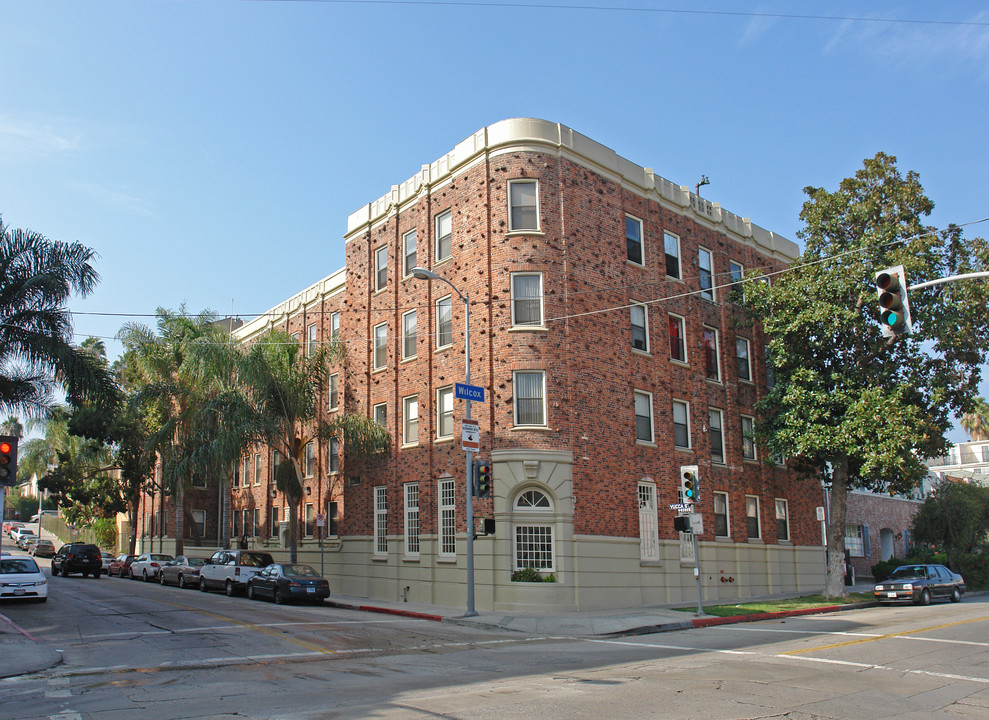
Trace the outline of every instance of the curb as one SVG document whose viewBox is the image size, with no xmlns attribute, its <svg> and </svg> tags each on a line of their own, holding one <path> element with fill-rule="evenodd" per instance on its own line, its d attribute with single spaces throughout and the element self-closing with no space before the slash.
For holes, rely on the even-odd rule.
<svg viewBox="0 0 989 720">
<path fill-rule="evenodd" d="M 444 618 L 439 615 L 416 611 L 386 608 L 381 607 L 340 602 L 329 600 L 326 605 L 336 608 L 378 613 L 421 619 L 438 622 L 442 622 Z"/>
</svg>

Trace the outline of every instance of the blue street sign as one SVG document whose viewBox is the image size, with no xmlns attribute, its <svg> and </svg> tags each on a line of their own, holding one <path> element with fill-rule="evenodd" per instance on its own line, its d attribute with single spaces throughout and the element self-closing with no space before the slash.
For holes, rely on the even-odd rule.
<svg viewBox="0 0 989 720">
<path fill-rule="evenodd" d="M 484 401 L 484 389 L 481 387 L 459 383 L 455 383 L 455 398 L 460 399 L 474 401 Z"/>
</svg>

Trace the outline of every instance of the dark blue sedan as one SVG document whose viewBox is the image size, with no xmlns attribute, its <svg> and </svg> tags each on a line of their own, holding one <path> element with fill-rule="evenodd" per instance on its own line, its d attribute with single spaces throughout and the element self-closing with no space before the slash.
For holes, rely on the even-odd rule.
<svg viewBox="0 0 989 720">
<path fill-rule="evenodd" d="M 278 605 L 291 600 L 302 600 L 315 603 L 320 603 L 331 595 L 328 580 L 323 578 L 310 565 L 287 563 L 275 563 L 268 566 L 247 581 L 247 596 L 251 599 L 270 598 Z"/>
</svg>

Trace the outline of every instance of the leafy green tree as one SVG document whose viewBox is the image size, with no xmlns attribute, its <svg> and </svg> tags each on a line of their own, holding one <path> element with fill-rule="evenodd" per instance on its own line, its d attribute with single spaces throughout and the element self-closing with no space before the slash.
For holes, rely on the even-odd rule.
<svg viewBox="0 0 989 720">
<path fill-rule="evenodd" d="M 982 441 L 989 440 L 989 404 L 981 396 L 974 399 L 971 411 L 963 414 L 960 419 L 959 424 L 968 434 L 972 441 Z"/>
<path fill-rule="evenodd" d="M 769 282 L 749 282 L 745 291 L 755 319 L 761 321 L 777 382 L 758 404 L 757 434 L 773 456 L 782 456 L 805 477 L 832 481 L 828 563 L 830 593 L 841 595 L 847 492 L 857 487 L 889 492 L 909 491 L 927 472 L 921 458 L 944 454 L 953 415 L 971 410 L 989 345 L 989 286 L 981 281 L 952 282 L 909 292 L 914 334 L 888 338 L 882 336 L 874 280 L 876 270 L 903 264 L 909 284 L 989 269 L 989 249 L 982 239 L 965 240 L 957 226 L 941 232 L 922 223 L 933 207 L 915 173 L 900 174 L 894 157 L 879 153 L 833 191 L 808 186 L 802 212 L 804 253 L 789 269 L 773 274 Z"/>
<path fill-rule="evenodd" d="M 73 294 L 88 295 L 96 286 L 99 276 L 91 264 L 94 254 L 92 250 L 76 243 L 71 244 L 53 241 L 32 230 L 9 229 L 0 218 L 0 409 L 10 412 L 20 411 L 29 416 L 42 416 L 53 407 L 55 389 L 64 386 L 70 399 L 104 393 L 112 385 L 101 367 L 91 356 L 71 344 L 72 330 L 71 314 L 65 304 Z"/>
<path fill-rule="evenodd" d="M 947 555 L 949 567 L 955 568 L 960 555 L 970 554 L 986 544 L 989 531 L 989 488 L 978 485 L 945 481 L 930 493 L 912 521 L 911 537 L 914 542 L 931 544 L 942 548 Z"/>
</svg>

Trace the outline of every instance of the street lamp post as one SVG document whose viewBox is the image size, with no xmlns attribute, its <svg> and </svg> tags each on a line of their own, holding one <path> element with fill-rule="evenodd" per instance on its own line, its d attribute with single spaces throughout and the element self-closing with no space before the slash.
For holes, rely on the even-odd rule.
<svg viewBox="0 0 989 720">
<path fill-rule="evenodd" d="M 469 617 L 478 615 L 475 609 L 474 565 L 474 536 L 472 475 L 473 461 L 473 454 L 472 450 L 466 450 L 465 488 L 466 492 L 467 543 L 467 607 L 465 616 Z M 463 293 L 447 279 L 430 270 L 420 267 L 416 267 L 411 271 L 414 277 L 421 280 L 436 280 L 444 282 L 452 288 L 464 303 L 465 311 L 465 385 L 470 385 L 470 318 L 469 293 Z M 465 419 L 471 420 L 471 400 L 466 398 Z"/>
</svg>

